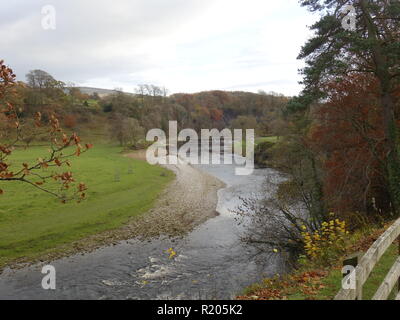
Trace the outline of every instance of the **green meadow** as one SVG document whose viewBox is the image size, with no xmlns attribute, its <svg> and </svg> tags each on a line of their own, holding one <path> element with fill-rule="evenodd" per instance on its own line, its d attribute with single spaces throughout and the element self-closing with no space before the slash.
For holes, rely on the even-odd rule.
<svg viewBox="0 0 400 320">
<path fill-rule="evenodd" d="M 28 258 L 38 256 L 61 245 L 107 230 L 118 228 L 132 218 L 142 214 L 152 207 L 159 194 L 174 177 L 173 173 L 158 166 L 152 166 L 143 161 L 131 159 L 123 156 L 121 148 L 112 146 L 103 145 L 97 146 L 78 157 L 71 158 L 72 169 L 76 182 L 83 182 L 88 186 L 87 199 L 80 203 L 73 201 L 62 204 L 58 199 L 31 186 L 20 182 L 0 182 L 0 189 L 4 189 L 4 194 L 0 196 L 0 268 L 10 262 L 20 258 Z M 46 155 L 46 149 L 39 147 L 33 147 L 26 150 L 16 150 L 11 157 L 13 166 L 18 167 L 23 163 Z M 64 171 L 70 170 L 64 167 Z"/>
</svg>

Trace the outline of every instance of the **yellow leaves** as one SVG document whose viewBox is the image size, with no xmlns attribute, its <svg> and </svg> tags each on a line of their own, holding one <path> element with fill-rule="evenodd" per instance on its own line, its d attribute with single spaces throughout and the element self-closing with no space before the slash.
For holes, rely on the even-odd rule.
<svg viewBox="0 0 400 320">
<path fill-rule="evenodd" d="M 334 249 L 339 249 L 343 247 L 346 236 L 350 233 L 346 229 L 346 225 L 344 221 L 340 221 L 338 218 L 333 220 L 322 222 L 320 229 L 315 231 L 312 233 L 306 232 L 302 232 L 304 247 L 307 256 L 313 259 L 317 258 L 323 255 L 328 251 Z"/>
<path fill-rule="evenodd" d="M 173 248 L 169 248 L 167 251 L 168 254 L 169 252 L 169 259 L 173 259 L 177 254 L 174 250 Z"/>
<path fill-rule="evenodd" d="M 143 280 L 139 282 L 135 282 L 141 286 L 141 288 L 142 288 L 149 284 L 149 281 L 145 280 Z"/>
</svg>

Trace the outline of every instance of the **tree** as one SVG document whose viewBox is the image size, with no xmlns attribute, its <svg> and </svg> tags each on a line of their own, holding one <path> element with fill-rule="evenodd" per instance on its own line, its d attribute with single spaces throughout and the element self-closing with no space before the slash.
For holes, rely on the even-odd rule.
<svg viewBox="0 0 400 320">
<path fill-rule="evenodd" d="M 60 109 L 67 104 L 67 97 L 65 91 L 65 84 L 61 81 L 56 80 L 48 73 L 42 70 L 31 70 L 26 76 L 27 85 L 26 88 L 26 106 L 31 115 L 37 112 L 41 112 L 45 116 L 46 112 L 43 112 L 47 109 L 55 110 L 56 108 Z"/>
<path fill-rule="evenodd" d="M 15 79 L 15 75 L 10 67 L 6 66 L 3 61 L 0 61 L 0 120 L 2 123 L 0 135 L 0 181 L 2 185 L 6 182 L 20 182 L 28 184 L 42 191 L 50 194 L 58 198 L 64 202 L 71 199 L 81 199 L 85 198 L 86 185 L 80 182 L 68 197 L 65 193 L 73 186 L 75 181 L 71 171 L 61 172 L 57 170 L 52 171 L 51 169 L 60 168 L 66 165 L 70 166 L 69 157 L 78 156 L 92 147 L 88 144 L 82 148 L 80 138 L 74 133 L 69 137 L 62 131 L 58 119 L 53 113 L 49 114 L 47 124 L 42 118 L 42 114 L 38 111 L 33 120 L 36 128 L 40 128 L 47 131 L 49 146 L 49 155 L 40 157 L 32 163 L 24 162 L 21 166 L 13 165 L 12 156 L 18 143 L 28 139 L 28 146 L 31 140 L 24 135 L 24 124 L 21 120 L 19 114 L 23 110 L 19 110 L 10 102 L 17 93 Z M 58 182 L 57 191 L 48 184 L 51 180 Z M 0 189 L 0 194 L 4 194 L 4 190 Z M 30 135 L 33 130 L 29 130 Z"/>
<path fill-rule="evenodd" d="M 258 124 L 256 118 L 252 116 L 243 116 L 241 115 L 234 120 L 232 121 L 231 126 L 233 129 L 240 129 L 244 130 L 248 129 L 252 129 L 256 130 L 258 126 Z"/>
<path fill-rule="evenodd" d="M 145 131 L 143 127 L 142 127 L 137 119 L 133 118 L 128 118 L 124 120 L 127 131 L 129 139 L 129 143 L 134 147 L 137 143 L 139 141 L 145 137 Z"/>
<path fill-rule="evenodd" d="M 40 70 L 36 69 L 31 71 L 27 74 L 26 75 L 27 84 L 32 88 L 38 89 L 53 88 L 60 85 L 60 82 L 56 80 L 48 73 L 42 70 Z"/>
<path fill-rule="evenodd" d="M 370 75 L 351 75 L 341 82 L 333 81 L 326 86 L 324 90 L 327 95 L 326 102 L 314 110 L 314 123 L 309 133 L 313 148 L 323 157 L 325 199 L 330 209 L 338 213 L 343 214 L 354 212 L 363 212 L 373 219 L 379 216 L 390 213 L 390 191 L 385 181 L 385 173 L 383 164 L 385 160 L 385 152 L 383 123 L 382 119 L 383 115 L 380 111 L 380 90 L 376 78 Z M 400 86 L 396 92 L 400 94 Z"/>
<path fill-rule="evenodd" d="M 384 133 L 384 147 L 386 156 L 384 165 L 386 180 L 389 186 L 391 202 L 398 214 L 400 207 L 400 164 L 398 131 L 395 116 L 395 106 L 398 101 L 398 97 L 394 95 L 395 88 L 400 84 L 400 2 L 381 0 L 376 1 L 358 0 L 301 0 L 300 3 L 314 12 L 318 11 L 322 13 L 321 19 L 310 28 L 316 33 L 303 47 L 299 57 L 306 59 L 306 66 L 303 71 L 305 88 L 304 95 L 311 96 L 315 99 L 325 97 L 323 90 L 325 84 L 335 79 L 339 80 L 354 74 L 371 74 L 376 78 L 379 89 L 379 109 L 382 115 L 382 122 Z M 348 5 L 354 9 L 356 20 L 356 29 L 352 31 L 345 30 L 342 25 Z"/>
</svg>

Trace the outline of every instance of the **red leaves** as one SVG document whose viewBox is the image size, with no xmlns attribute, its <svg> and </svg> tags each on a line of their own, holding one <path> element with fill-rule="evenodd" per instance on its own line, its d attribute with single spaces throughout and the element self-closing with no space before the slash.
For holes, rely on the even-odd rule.
<svg viewBox="0 0 400 320">
<path fill-rule="evenodd" d="M 88 190 L 87 189 L 86 185 L 85 184 L 81 182 L 78 187 L 78 191 L 81 192 Z"/>
<path fill-rule="evenodd" d="M 79 136 L 75 133 L 74 132 L 71 138 L 74 142 L 77 146 L 79 144 L 81 140 Z"/>
<path fill-rule="evenodd" d="M 41 158 L 36 159 L 38 160 L 38 165 L 39 163 L 40 167 L 45 169 L 49 167 L 48 163 L 46 163 L 48 162 L 44 160 Z"/>
<path fill-rule="evenodd" d="M 365 210 L 366 197 L 374 197 L 381 193 L 379 185 L 384 183 L 380 180 L 383 175 L 379 162 L 384 158 L 383 146 L 382 142 L 384 137 L 382 115 L 379 105 L 379 88 L 375 79 L 367 75 L 353 75 L 340 82 L 334 81 L 326 85 L 324 90 L 328 95 L 328 100 L 314 111 L 315 123 L 308 136 L 311 147 L 324 158 L 324 195 L 330 209 L 339 213 Z M 372 189 L 377 194 L 371 194 Z"/>
<path fill-rule="evenodd" d="M 23 100 L 18 89 L 24 85 L 15 83 L 15 76 L 11 69 L 5 65 L 3 60 L 0 60 L 0 97 L 1 101 L 0 110 L 0 116 L 1 128 L 7 129 L 7 134 L 11 132 L 8 140 L 13 142 L 0 144 L 0 181 L 14 180 L 28 183 L 37 187 L 42 186 L 51 178 L 61 183 L 60 191 L 53 191 L 51 186 L 47 186 L 46 191 L 63 200 L 64 202 L 70 199 L 77 199 L 81 200 L 86 197 L 84 191 L 88 190 L 84 183 L 80 183 L 72 194 L 72 196 L 67 195 L 63 189 L 68 189 L 75 182 L 71 171 L 60 173 L 56 170 L 50 173 L 43 173 L 45 169 L 61 167 L 65 164 L 70 167 L 68 159 L 74 156 L 78 156 L 92 147 L 92 144 L 86 144 L 84 149 L 80 144 L 81 140 L 79 136 L 75 133 L 68 137 L 61 128 L 59 120 L 54 112 L 55 108 L 51 105 L 34 114 L 31 119 L 20 119 L 20 114 L 23 110 L 22 106 Z M 23 163 L 19 170 L 12 172 L 10 168 L 12 163 L 8 159 L 12 154 L 15 147 L 18 143 L 23 142 L 28 146 L 37 132 L 35 129 L 40 127 L 46 127 L 49 134 L 49 156 L 38 158 L 36 162 L 29 164 Z M 72 145 L 76 146 L 76 150 L 71 152 L 68 148 Z M 40 179 L 31 180 L 33 176 Z M 46 116 L 43 116 L 42 112 L 46 112 Z M 60 184 L 52 187 L 58 188 Z M 29 132 L 29 137 L 25 132 Z M 4 194 L 1 189 L 0 194 Z M 45 124 L 45 119 L 48 120 Z"/>
<path fill-rule="evenodd" d="M 210 115 L 212 120 L 217 121 L 217 122 L 222 120 L 223 116 L 223 110 L 213 108 L 213 109 L 210 110 Z"/>
<path fill-rule="evenodd" d="M 8 164 L 4 163 L 5 162 L 0 162 L 0 173 L 6 171 L 8 167 Z"/>
<path fill-rule="evenodd" d="M 269 279 L 265 279 L 261 285 L 260 283 L 260 288 L 255 290 L 247 295 L 238 297 L 239 300 L 285 300 L 289 296 L 294 294 L 297 295 L 300 293 L 304 295 L 308 299 L 312 299 L 322 289 L 326 287 L 322 282 L 323 278 L 327 276 L 328 273 L 324 271 L 317 271 L 311 271 L 289 275 L 282 277 L 277 277 Z"/>
<path fill-rule="evenodd" d="M 11 154 L 12 150 L 11 152 L 11 149 L 3 145 L 0 145 L 0 152 L 1 152 L 7 155 Z"/>
<path fill-rule="evenodd" d="M 69 183 L 74 181 L 72 177 L 73 176 L 72 172 L 65 172 L 60 175 L 59 176 L 64 183 Z"/>
<path fill-rule="evenodd" d="M 76 157 L 77 156 L 80 156 L 81 152 L 81 148 L 79 147 L 78 147 L 75 152 Z"/>
</svg>

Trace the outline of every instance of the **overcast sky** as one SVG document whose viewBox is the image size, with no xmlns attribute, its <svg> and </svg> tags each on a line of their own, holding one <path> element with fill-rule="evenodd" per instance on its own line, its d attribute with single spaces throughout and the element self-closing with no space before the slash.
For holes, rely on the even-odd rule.
<svg viewBox="0 0 400 320">
<path fill-rule="evenodd" d="M 263 90 L 295 95 L 300 91 L 298 70 L 304 64 L 296 59 L 300 48 L 311 34 L 307 27 L 315 21 L 316 17 L 299 6 L 297 0 L 112 0 L 46 0 L 14 0 L 3 3 L 0 13 L 0 58 L 12 67 L 20 80 L 24 80 L 24 75 L 31 69 L 42 69 L 53 75 L 56 79 L 81 85 L 113 89 L 117 87 L 132 92 L 137 84 L 148 83 L 165 86 L 172 92 L 195 92 L 215 89 L 253 91 Z M 45 15 L 41 12 L 44 5 L 53 5 L 56 10 L 56 29 L 44 30 L 41 24 Z"/>
</svg>

